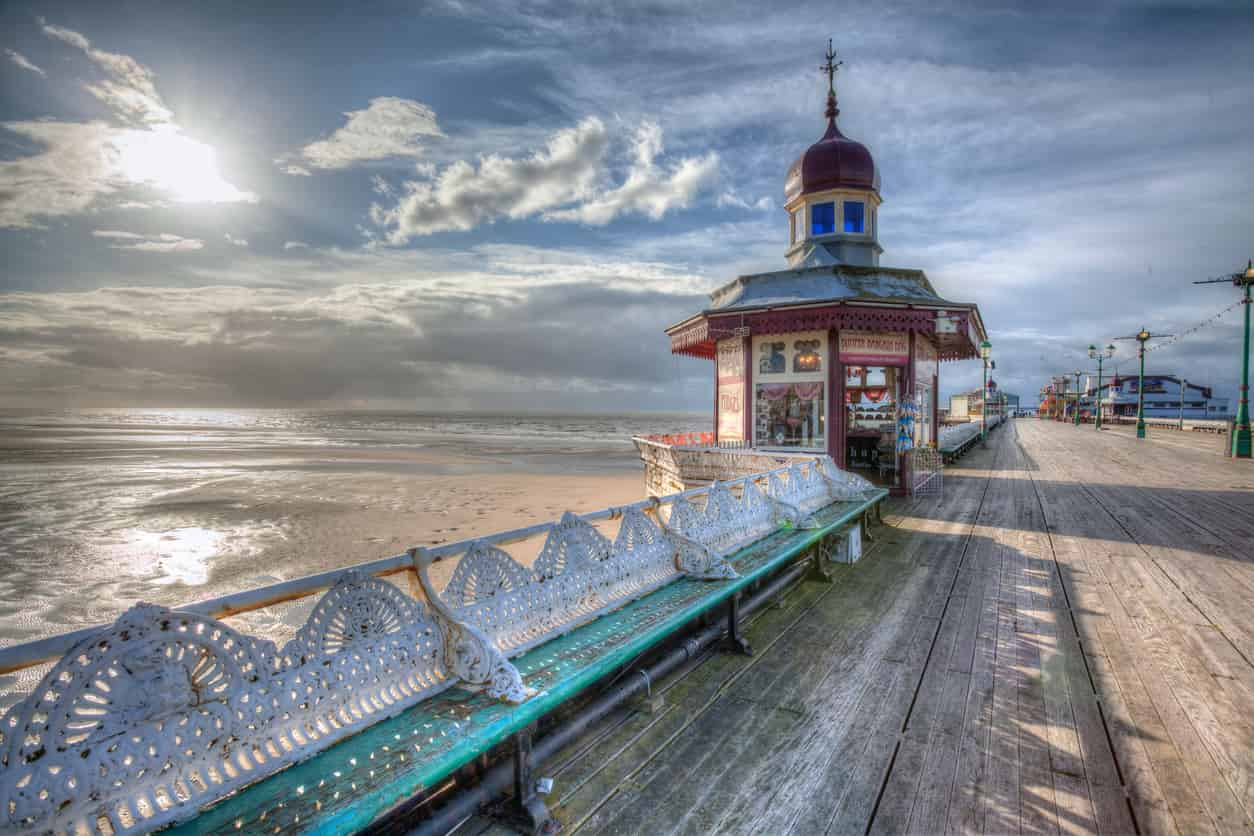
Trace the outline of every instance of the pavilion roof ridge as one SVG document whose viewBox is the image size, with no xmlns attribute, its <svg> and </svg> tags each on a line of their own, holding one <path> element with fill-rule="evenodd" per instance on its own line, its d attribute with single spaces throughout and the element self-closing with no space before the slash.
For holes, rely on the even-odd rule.
<svg viewBox="0 0 1254 836">
<path fill-rule="evenodd" d="M 885 302 L 895 304 L 919 304 L 970 309 L 976 308 L 976 304 L 947 299 L 939 295 L 922 269 L 885 266 L 868 266 L 839 264 L 796 268 L 740 275 L 709 293 L 711 304 L 703 312 L 710 314 L 759 308 L 846 302 Z"/>
</svg>

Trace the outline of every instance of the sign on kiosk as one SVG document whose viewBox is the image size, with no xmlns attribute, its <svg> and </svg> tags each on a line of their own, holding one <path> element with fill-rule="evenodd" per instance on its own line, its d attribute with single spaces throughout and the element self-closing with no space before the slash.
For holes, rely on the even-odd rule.
<svg viewBox="0 0 1254 836">
<path fill-rule="evenodd" d="M 938 358 L 937 351 L 923 336 L 917 336 L 915 342 L 915 380 L 930 385 L 933 378 L 938 375 Z"/>
<path fill-rule="evenodd" d="M 716 348 L 717 382 L 717 436 L 720 441 L 735 441 L 744 440 L 745 368 L 744 341 L 740 337 L 719 341 Z"/>
<path fill-rule="evenodd" d="M 839 334 L 839 362 L 849 365 L 884 366 L 906 366 L 909 360 L 909 334 L 901 332 L 878 332 L 842 330 Z"/>
</svg>

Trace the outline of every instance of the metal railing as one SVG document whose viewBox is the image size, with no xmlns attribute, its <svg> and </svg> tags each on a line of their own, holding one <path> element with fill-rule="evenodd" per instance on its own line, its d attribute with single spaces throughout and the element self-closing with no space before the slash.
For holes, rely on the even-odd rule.
<svg viewBox="0 0 1254 836">
<path fill-rule="evenodd" d="M 406 574 L 411 595 L 421 597 L 412 553 L 404 553 L 174 607 L 174 611 L 196 614 L 219 619 L 260 610 L 271 606 L 304 598 L 326 591 L 347 574 L 355 571 L 382 578 Z M 97 625 L 0 648 L 0 674 L 6 674 L 32 667 L 57 659 L 85 638 L 89 637 L 107 625 Z M 551 521 L 425 548 L 423 552 L 437 562 L 465 552 L 474 544 L 480 543 L 499 547 L 546 535 L 559 523 Z M 602 509 L 576 516 L 589 523 L 617 519 L 630 509 L 639 509 L 662 522 L 659 513 L 663 506 L 669 506 L 679 500 L 703 497 L 709 493 L 711 486 L 703 486 L 661 497 L 645 499 L 629 505 Z M 748 481 L 767 482 L 772 475 L 787 473 L 789 467 L 785 467 L 724 481 L 724 486 L 737 490 Z"/>
<path fill-rule="evenodd" d="M 728 449 L 732 450 L 743 449 L 751 449 L 752 443 L 746 440 L 716 440 L 714 432 L 691 432 L 689 433 L 657 434 L 644 436 L 637 436 L 632 439 L 660 445 L 675 447 Z"/>
</svg>

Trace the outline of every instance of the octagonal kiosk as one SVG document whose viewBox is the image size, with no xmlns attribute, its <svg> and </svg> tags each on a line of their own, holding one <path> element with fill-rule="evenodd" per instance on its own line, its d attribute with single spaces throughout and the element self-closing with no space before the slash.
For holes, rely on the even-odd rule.
<svg viewBox="0 0 1254 836">
<path fill-rule="evenodd" d="M 910 490 L 908 449 L 936 445 L 939 362 L 978 358 L 978 346 L 987 336 L 977 306 L 940 297 L 922 270 L 881 266 L 877 224 L 881 201 L 879 173 L 868 148 L 840 133 L 834 85 L 829 84 L 826 133 L 790 166 L 784 185 L 788 232 L 787 269 L 741 276 L 710 293 L 710 306 L 667 329 L 673 352 L 714 360 L 716 394 L 714 444 L 761 452 L 827 454 L 836 462 L 900 493 Z"/>
</svg>

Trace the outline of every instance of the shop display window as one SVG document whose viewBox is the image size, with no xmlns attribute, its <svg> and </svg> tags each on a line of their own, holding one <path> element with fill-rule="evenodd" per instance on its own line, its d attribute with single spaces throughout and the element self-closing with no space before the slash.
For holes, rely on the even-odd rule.
<svg viewBox="0 0 1254 836">
<path fill-rule="evenodd" d="M 821 331 L 754 337 L 753 346 L 757 371 L 753 393 L 754 445 L 766 448 L 826 450 L 827 400 L 826 369 L 827 334 Z"/>
<path fill-rule="evenodd" d="M 825 388 L 822 382 L 757 384 L 755 391 L 755 414 L 757 418 L 756 432 L 758 443 L 764 446 L 824 449 L 826 436 L 824 410 Z"/>
<path fill-rule="evenodd" d="M 872 470 L 876 474 L 886 476 L 896 469 L 898 390 L 901 370 L 895 367 L 871 367 L 859 367 L 855 377 L 852 367 L 846 370 L 845 408 L 846 414 L 847 462 L 851 468 Z"/>
<path fill-rule="evenodd" d="M 758 368 L 759 375 L 782 374 L 787 371 L 786 348 L 787 344 L 784 340 L 760 342 L 758 355 L 759 359 Z"/>
<path fill-rule="evenodd" d="M 792 372 L 797 373 L 821 372 L 823 368 L 821 352 L 822 346 L 822 340 L 793 340 L 793 353 Z"/>
</svg>

